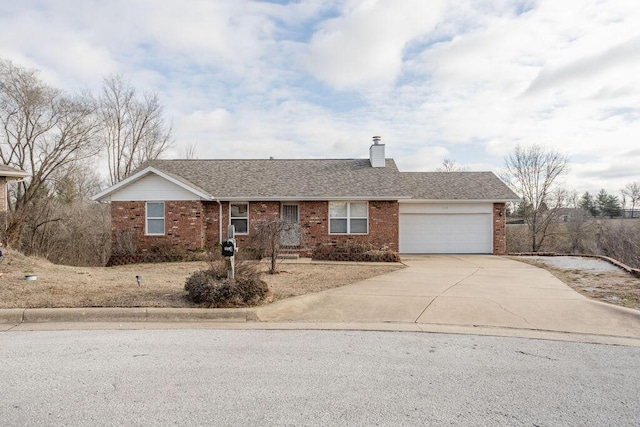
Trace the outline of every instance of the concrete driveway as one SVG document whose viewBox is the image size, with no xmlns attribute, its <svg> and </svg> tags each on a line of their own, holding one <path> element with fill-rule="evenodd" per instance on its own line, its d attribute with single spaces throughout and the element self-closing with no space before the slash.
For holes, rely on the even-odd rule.
<svg viewBox="0 0 640 427">
<path fill-rule="evenodd" d="M 258 319 L 262 321 L 293 322 L 366 322 L 370 323 L 389 322 L 423 325 L 447 325 L 471 327 L 510 328 L 520 330 L 549 331 L 640 338 L 640 312 L 591 300 L 577 293 L 545 270 L 510 259 L 494 256 L 470 255 L 440 255 L 436 256 L 403 256 L 407 268 L 343 287 L 319 293 L 289 299 L 256 309 Z"/>
</svg>

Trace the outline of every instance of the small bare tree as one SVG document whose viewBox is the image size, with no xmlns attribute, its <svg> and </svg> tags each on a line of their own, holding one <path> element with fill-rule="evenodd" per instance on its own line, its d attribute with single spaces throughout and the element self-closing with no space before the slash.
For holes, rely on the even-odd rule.
<svg viewBox="0 0 640 427">
<path fill-rule="evenodd" d="M 558 210 L 562 205 L 564 198 L 562 192 L 557 186 L 559 177 L 568 171 L 568 158 L 555 151 L 536 145 L 526 148 L 519 146 L 505 158 L 506 172 L 503 177 L 523 199 L 523 217 L 530 231 L 531 249 L 534 253 L 539 251 L 558 216 Z"/>
<path fill-rule="evenodd" d="M 106 149 L 111 185 L 117 183 L 146 161 L 158 158 L 168 149 L 171 143 L 171 129 L 165 125 L 163 114 L 163 107 L 156 93 L 144 93 L 142 97 L 138 97 L 135 90 L 121 75 L 112 75 L 104 78 L 102 94 L 99 100 L 99 107 L 101 122 L 101 133 Z"/>
<path fill-rule="evenodd" d="M 640 202 L 640 182 L 633 182 L 626 185 L 624 189 L 621 191 L 624 196 L 630 200 L 631 206 L 631 218 L 633 218 L 636 205 Z M 625 208 L 624 204 L 622 208 Z"/>
<path fill-rule="evenodd" d="M 589 220 L 590 216 L 589 212 L 580 206 L 581 198 L 574 190 L 569 197 L 569 202 L 568 207 L 573 208 L 573 213 L 568 220 L 566 224 L 566 227 L 571 248 L 570 249 L 572 253 L 584 253 L 588 252 L 585 242 L 590 234 L 592 233 L 592 226 Z"/>
<path fill-rule="evenodd" d="M 260 248 L 265 250 L 270 257 L 270 268 L 269 273 L 273 274 L 277 273 L 277 260 L 282 248 L 282 242 L 288 238 L 293 232 L 300 236 L 300 228 L 299 224 L 289 222 L 280 218 L 272 218 L 259 221 L 255 226 L 255 233 L 251 241 Z"/>
</svg>

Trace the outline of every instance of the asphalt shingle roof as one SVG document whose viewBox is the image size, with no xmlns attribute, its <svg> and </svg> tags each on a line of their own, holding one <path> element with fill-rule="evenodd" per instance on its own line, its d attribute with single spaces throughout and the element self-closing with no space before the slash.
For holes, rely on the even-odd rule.
<svg viewBox="0 0 640 427">
<path fill-rule="evenodd" d="M 403 172 L 405 189 L 411 193 L 413 199 L 444 200 L 516 200 L 520 198 L 511 190 L 492 172 Z"/>
<path fill-rule="evenodd" d="M 368 159 L 319 159 L 297 160 L 266 159 L 262 160 L 155 160 L 145 163 L 141 169 L 151 166 L 194 188 L 221 200 L 230 199 L 295 199 L 366 198 L 444 200 L 517 200 L 517 196 L 493 172 L 399 172 L 393 159 L 386 159 L 386 168 L 372 168 Z"/>
<path fill-rule="evenodd" d="M 392 159 L 387 159 L 385 168 L 372 168 L 368 159 L 350 159 L 270 160 L 156 160 L 147 162 L 144 166 L 151 166 L 169 174 L 186 183 L 190 183 L 219 199 L 238 198 L 256 199 L 261 197 L 270 198 L 314 198 L 325 199 L 333 197 L 361 197 L 406 198 L 411 196 L 404 191 L 401 175 Z"/>
</svg>

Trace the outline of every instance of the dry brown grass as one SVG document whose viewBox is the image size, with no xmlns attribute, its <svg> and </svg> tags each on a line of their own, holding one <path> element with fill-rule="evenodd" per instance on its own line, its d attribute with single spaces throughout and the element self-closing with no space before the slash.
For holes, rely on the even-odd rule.
<svg viewBox="0 0 640 427">
<path fill-rule="evenodd" d="M 640 279 L 639 279 L 624 271 L 591 272 L 582 270 L 570 270 L 557 268 L 540 261 L 517 257 L 516 260 L 534 265 L 547 270 L 563 282 L 579 293 L 593 299 L 638 310 L 640 310 Z"/>
<path fill-rule="evenodd" d="M 7 251 L 5 259 L 0 262 L 0 308 L 73 307 L 195 307 L 185 297 L 184 285 L 187 276 L 199 269 L 208 268 L 205 262 L 141 264 L 113 267 L 74 267 L 55 265 L 43 259 L 28 257 L 14 251 Z M 279 265 L 282 273 L 274 275 L 264 274 L 264 279 L 269 285 L 275 300 L 341 286 L 401 268 L 398 264 L 380 265 L 331 263 L 327 264 L 283 264 Z M 37 274 L 37 281 L 27 281 L 23 278 L 27 274 Z M 136 275 L 142 275 L 142 286 L 136 284 Z M 268 266 L 264 261 L 260 266 L 265 272 Z"/>
</svg>

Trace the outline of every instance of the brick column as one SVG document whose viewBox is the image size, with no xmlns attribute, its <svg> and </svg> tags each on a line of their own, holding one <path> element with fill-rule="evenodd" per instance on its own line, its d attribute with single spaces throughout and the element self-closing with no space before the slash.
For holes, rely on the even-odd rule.
<svg viewBox="0 0 640 427">
<path fill-rule="evenodd" d="M 504 255 L 507 253 L 506 248 L 506 207 L 505 203 L 493 203 L 493 255 Z"/>
</svg>

